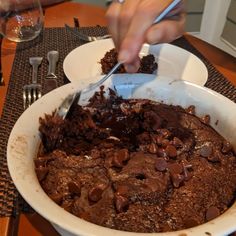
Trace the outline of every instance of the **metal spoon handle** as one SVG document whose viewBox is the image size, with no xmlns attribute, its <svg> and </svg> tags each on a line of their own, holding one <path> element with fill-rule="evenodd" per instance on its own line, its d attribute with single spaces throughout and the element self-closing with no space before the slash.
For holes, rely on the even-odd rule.
<svg viewBox="0 0 236 236">
<path fill-rule="evenodd" d="M 161 21 L 173 8 L 177 6 L 177 4 L 181 2 L 181 0 L 174 0 L 173 2 L 169 4 L 167 8 L 154 20 L 153 24 L 155 24 Z"/>
<path fill-rule="evenodd" d="M 56 69 L 56 67 L 59 57 L 59 52 L 57 51 L 49 51 L 47 55 L 47 57 L 49 64 L 47 76 L 52 76 L 56 77 L 55 73 Z"/>
<path fill-rule="evenodd" d="M 100 86 L 101 85 L 114 73 L 122 64 L 121 62 L 118 62 L 110 71 L 107 75 L 105 75 L 102 79 L 95 83 L 91 84 L 87 87 L 85 89 L 84 88 L 82 92 L 87 92 L 91 90 Z"/>
</svg>

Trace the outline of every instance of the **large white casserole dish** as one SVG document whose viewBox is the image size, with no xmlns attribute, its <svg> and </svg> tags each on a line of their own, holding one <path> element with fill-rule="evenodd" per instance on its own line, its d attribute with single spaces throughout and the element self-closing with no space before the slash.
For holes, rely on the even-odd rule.
<svg viewBox="0 0 236 236">
<path fill-rule="evenodd" d="M 112 235 L 127 236 L 148 235 L 155 236 L 163 235 L 167 236 L 176 235 L 180 236 L 222 235 L 226 235 L 236 230 L 236 203 L 222 215 L 207 223 L 196 227 L 176 232 L 167 233 L 141 234 L 125 232 L 102 227 L 85 221 L 65 211 L 51 200 L 42 189 L 35 174 L 33 160 L 36 156 L 40 140 L 38 129 L 39 124 L 38 119 L 46 113 L 50 113 L 57 108 L 65 97 L 69 94 L 74 92 L 78 88 L 76 83 L 72 83 L 54 90 L 37 101 L 28 109 L 20 117 L 13 128 L 8 142 L 7 153 L 7 158 L 9 170 L 12 178 L 18 190 L 25 200 L 41 215 L 51 222 L 58 231 L 63 235 L 100 236 L 108 236 Z M 148 98 L 154 100 L 162 101 L 168 104 L 177 104 L 187 108 L 190 105 L 195 105 L 197 115 L 209 114 L 211 117 L 211 125 L 223 136 L 231 142 L 236 150 L 236 104 L 223 96 L 206 88 L 195 85 L 188 82 L 166 78 L 157 78 L 153 75 L 118 75 L 107 81 L 107 85 L 111 87 L 115 85 L 118 92 L 125 97 Z"/>
</svg>

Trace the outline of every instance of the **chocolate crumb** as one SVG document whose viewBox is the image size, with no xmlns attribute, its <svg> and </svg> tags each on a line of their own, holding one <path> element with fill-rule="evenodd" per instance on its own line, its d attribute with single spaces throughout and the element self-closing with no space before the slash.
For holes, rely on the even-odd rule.
<svg viewBox="0 0 236 236">
<path fill-rule="evenodd" d="M 224 141 L 222 147 L 221 151 L 223 152 L 221 153 L 227 153 L 231 151 L 232 149 L 232 144 L 231 146 L 230 142 Z"/>
<path fill-rule="evenodd" d="M 128 199 L 120 195 L 116 195 L 115 202 L 116 209 L 118 213 L 120 213 L 128 210 L 129 203 Z"/>
<path fill-rule="evenodd" d="M 206 158 L 210 156 L 212 153 L 212 147 L 207 143 L 203 145 L 200 150 L 200 154 L 202 157 L 206 157 Z"/>
<path fill-rule="evenodd" d="M 100 61 L 103 74 L 106 74 L 117 64 L 118 60 L 118 54 L 115 48 L 114 48 L 109 51 L 105 53 L 104 57 Z M 140 68 L 139 68 L 137 73 L 143 73 L 150 74 L 154 73 L 157 69 L 158 66 L 156 62 L 155 61 L 155 57 L 151 54 L 144 56 L 140 59 Z M 126 71 L 123 65 L 114 73 L 126 73 Z"/>
<path fill-rule="evenodd" d="M 211 207 L 207 209 L 206 216 L 206 220 L 209 221 L 215 218 L 220 215 L 220 211 L 217 207 L 213 206 L 211 206 Z"/>
<path fill-rule="evenodd" d="M 167 166 L 167 161 L 163 158 L 157 158 L 156 162 L 155 167 L 157 171 L 161 171 L 161 172 L 166 170 Z"/>
<path fill-rule="evenodd" d="M 205 116 L 201 118 L 202 122 L 206 124 L 209 124 L 210 122 L 210 115 L 205 115 Z"/>
<path fill-rule="evenodd" d="M 197 226 L 199 224 L 197 220 L 193 218 L 189 218 L 191 219 L 187 219 L 185 222 L 185 227 L 187 228 L 191 228 Z"/>
<path fill-rule="evenodd" d="M 79 182 L 70 182 L 68 183 L 68 187 L 69 191 L 73 194 L 77 194 L 75 195 L 80 196 L 81 192 L 81 183 Z"/>
<path fill-rule="evenodd" d="M 206 235 L 211 236 L 213 235 L 209 232 L 205 232 Z"/>
<path fill-rule="evenodd" d="M 105 184 L 99 184 L 91 188 L 88 194 L 88 196 L 89 200 L 93 202 L 97 202 L 102 198 L 102 194 L 105 188 L 106 188 Z"/>
<path fill-rule="evenodd" d="M 165 150 L 166 150 L 167 155 L 172 158 L 173 158 L 177 156 L 177 151 L 175 147 L 176 146 L 170 145 L 168 145 Z"/>
<path fill-rule="evenodd" d="M 186 110 L 186 112 L 190 114 L 195 115 L 195 106 L 194 105 L 190 105 Z"/>
</svg>

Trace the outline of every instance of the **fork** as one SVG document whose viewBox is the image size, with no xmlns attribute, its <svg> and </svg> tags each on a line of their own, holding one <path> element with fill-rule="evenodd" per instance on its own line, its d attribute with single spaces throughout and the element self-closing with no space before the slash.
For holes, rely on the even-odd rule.
<svg viewBox="0 0 236 236">
<path fill-rule="evenodd" d="M 24 109 L 25 109 L 42 96 L 42 88 L 41 84 L 37 83 L 37 80 L 38 68 L 41 63 L 43 58 L 41 57 L 30 57 L 29 59 L 29 63 L 31 64 L 33 68 L 32 77 L 32 83 L 24 86 L 23 89 L 23 105 Z"/>
<path fill-rule="evenodd" d="M 118 62 L 111 70 L 108 74 L 103 77 L 98 81 L 95 83 L 89 85 L 83 89 L 78 91 L 73 94 L 68 95 L 63 101 L 59 108 L 58 109 L 56 114 L 64 119 L 65 119 L 67 115 L 70 111 L 74 104 L 78 104 L 82 93 L 85 93 L 100 86 L 101 85 L 121 66 L 124 62 Z M 181 0 L 173 0 L 161 14 L 154 20 L 153 24 L 155 24 L 161 21 L 176 5 L 180 3 Z"/>
<path fill-rule="evenodd" d="M 108 35 L 98 36 L 89 36 L 85 34 L 82 33 L 75 28 L 68 26 L 70 25 L 65 24 L 65 28 L 69 31 L 74 35 L 80 39 L 87 42 L 90 42 L 104 39 L 111 38 L 111 35 L 107 34 Z"/>
<path fill-rule="evenodd" d="M 98 81 L 94 83 L 89 84 L 87 87 L 73 94 L 68 95 L 63 101 L 59 108 L 58 109 L 56 114 L 62 118 L 63 119 L 65 119 L 68 114 L 70 110 L 73 105 L 78 103 L 80 99 L 80 97 L 82 93 L 86 93 L 100 86 L 101 85 L 119 68 L 122 63 L 117 63 L 108 74 L 103 77 Z M 115 92 L 117 92 L 116 89 L 117 88 L 114 88 Z"/>
</svg>

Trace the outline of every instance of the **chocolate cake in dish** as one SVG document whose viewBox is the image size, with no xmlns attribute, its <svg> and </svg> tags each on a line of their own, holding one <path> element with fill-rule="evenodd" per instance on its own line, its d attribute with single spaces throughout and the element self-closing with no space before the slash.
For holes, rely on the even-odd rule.
<svg viewBox="0 0 236 236">
<path fill-rule="evenodd" d="M 113 48 L 104 55 L 100 62 L 103 75 L 109 73 L 112 68 L 118 63 L 118 55 L 117 51 Z M 156 62 L 155 61 L 155 57 L 151 54 L 141 57 L 140 60 L 140 67 L 137 73 L 141 73 L 152 74 L 157 70 L 158 66 Z M 124 66 L 123 65 L 114 73 L 126 73 Z"/>
<path fill-rule="evenodd" d="M 168 105 L 144 99 L 121 99 L 111 89 L 109 98 L 105 98 L 103 88 L 90 99 L 89 104 L 83 107 L 78 105 L 74 107 L 67 119 L 63 120 L 53 114 L 49 114 L 39 120 L 43 146 L 35 160 L 35 169 L 41 185 L 44 190 L 52 200 L 69 212 L 85 220 L 102 226 L 119 230 L 135 232 L 162 232 L 173 231 L 192 227 L 210 221 L 224 212 L 235 202 L 236 180 L 236 158 L 231 146 L 228 142 L 209 126 L 209 115 L 199 118 L 195 115 L 194 106 L 185 109 L 179 106 Z"/>
</svg>

